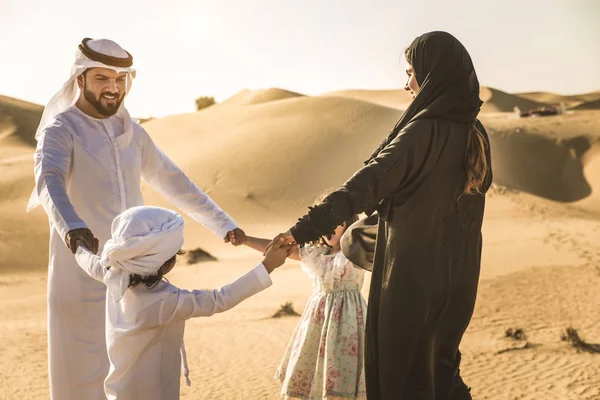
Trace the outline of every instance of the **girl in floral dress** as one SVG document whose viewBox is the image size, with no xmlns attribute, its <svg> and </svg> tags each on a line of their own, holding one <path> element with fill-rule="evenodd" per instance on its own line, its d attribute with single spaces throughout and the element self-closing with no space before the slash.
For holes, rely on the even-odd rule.
<svg viewBox="0 0 600 400">
<path fill-rule="evenodd" d="M 364 354 L 364 334 L 366 314 L 366 304 L 361 292 L 365 271 L 354 266 L 340 251 L 340 239 L 346 228 L 358 218 L 354 218 L 338 227 L 330 237 L 322 237 L 319 242 L 293 249 L 289 257 L 302 261 L 302 267 L 313 282 L 313 289 L 300 321 L 291 339 L 275 376 L 282 384 L 281 399 L 321 400 L 346 399 L 365 399 Z M 263 251 L 271 241 L 247 236 L 245 244 L 259 251 Z"/>
</svg>

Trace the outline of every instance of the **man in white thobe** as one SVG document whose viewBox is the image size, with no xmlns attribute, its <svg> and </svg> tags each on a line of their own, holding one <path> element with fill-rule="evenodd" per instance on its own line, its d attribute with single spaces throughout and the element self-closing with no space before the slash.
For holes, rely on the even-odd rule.
<svg viewBox="0 0 600 400">
<path fill-rule="evenodd" d="M 48 353 L 50 393 L 53 400 L 105 400 L 103 384 L 109 370 L 105 333 L 105 286 L 87 275 L 77 264 L 74 257 L 78 241 L 94 252 L 99 252 L 98 243 L 105 243 L 110 237 L 112 220 L 127 208 L 142 205 L 141 178 L 149 183 L 172 203 L 225 241 L 238 245 L 244 241 L 244 234 L 232 219 L 184 174 L 154 143 L 146 131 L 131 119 L 123 103 L 135 75 L 132 56 L 113 41 L 84 39 L 78 49 L 70 78 L 45 108 L 36 136 L 38 143 L 35 155 L 35 187 L 27 210 L 41 204 L 48 215 L 50 224 L 50 251 L 48 289 Z"/>
</svg>

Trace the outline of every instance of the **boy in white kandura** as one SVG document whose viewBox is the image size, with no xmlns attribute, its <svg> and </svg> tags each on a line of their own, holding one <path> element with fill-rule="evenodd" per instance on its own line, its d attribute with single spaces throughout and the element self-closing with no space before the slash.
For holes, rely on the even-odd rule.
<svg viewBox="0 0 600 400">
<path fill-rule="evenodd" d="M 283 264 L 291 248 L 283 244 L 283 240 L 265 255 L 264 261 L 242 277 L 218 290 L 182 290 L 162 279 L 173 267 L 183 244 L 183 218 L 176 212 L 162 208 L 142 206 L 131 208 L 116 217 L 112 225 L 112 238 L 105 244 L 101 256 L 93 255 L 81 242 L 77 242 L 76 258 L 78 263 L 90 276 L 106 285 L 106 337 L 110 366 L 104 385 L 107 398 L 124 400 L 133 399 L 157 400 L 179 398 L 181 367 L 189 385 L 187 364 L 183 344 L 185 320 L 195 317 L 208 316 L 227 310 L 271 285 L 270 272 Z"/>
</svg>

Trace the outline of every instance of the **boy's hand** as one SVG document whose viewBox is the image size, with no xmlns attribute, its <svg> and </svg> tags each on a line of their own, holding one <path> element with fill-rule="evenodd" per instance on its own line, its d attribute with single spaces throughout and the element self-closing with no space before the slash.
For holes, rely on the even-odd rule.
<svg viewBox="0 0 600 400">
<path fill-rule="evenodd" d="M 263 264 L 269 273 L 270 273 L 275 269 L 283 265 L 286 259 L 289 255 L 291 251 L 291 244 L 286 244 L 283 238 L 281 238 L 273 244 L 265 253 L 265 258 Z"/>
</svg>

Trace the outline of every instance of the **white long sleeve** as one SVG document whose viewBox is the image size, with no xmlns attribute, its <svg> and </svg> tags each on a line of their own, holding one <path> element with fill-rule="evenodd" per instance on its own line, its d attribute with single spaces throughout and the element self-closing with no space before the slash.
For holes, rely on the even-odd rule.
<svg viewBox="0 0 600 400">
<path fill-rule="evenodd" d="M 87 249 L 80 245 L 77 249 L 75 256 L 76 260 L 79 265 L 89 276 L 98 281 L 103 282 L 108 270 L 108 269 L 100 264 L 100 257 L 93 254 Z"/>
<path fill-rule="evenodd" d="M 87 227 L 84 221 L 79 217 L 72 204 L 67 193 L 67 179 L 72 163 L 73 138 L 60 123 L 46 128 L 44 139 L 38 143 L 34 157 L 35 167 L 36 190 L 42 206 L 46 212 L 52 225 L 58 232 L 64 241 L 67 233 L 72 230 Z"/>
<path fill-rule="evenodd" d="M 243 276 L 232 283 L 225 286 L 218 290 L 196 290 L 190 291 L 178 289 L 175 293 L 170 294 L 163 302 L 160 312 L 159 322 L 163 325 L 196 317 L 207 316 L 226 311 L 234 307 L 242 301 L 263 290 L 271 286 L 272 282 L 270 276 L 261 262 L 260 264 Z"/>
<path fill-rule="evenodd" d="M 230 230 L 237 228 L 235 221 L 226 213 L 205 193 L 190 180 L 181 169 L 176 166 L 155 144 L 142 127 L 143 132 L 142 171 L 142 177 L 169 201 L 211 231 L 220 238 L 224 238 Z"/>
</svg>

